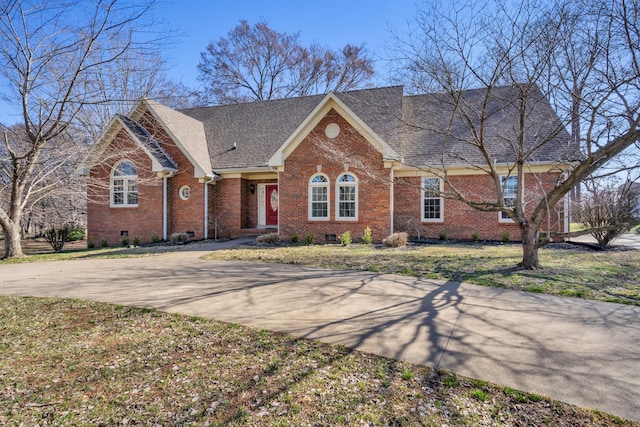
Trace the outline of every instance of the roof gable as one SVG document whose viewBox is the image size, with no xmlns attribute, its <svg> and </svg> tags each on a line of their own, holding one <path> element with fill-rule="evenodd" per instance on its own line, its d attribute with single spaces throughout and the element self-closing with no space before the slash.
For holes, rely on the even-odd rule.
<svg viewBox="0 0 640 427">
<path fill-rule="evenodd" d="M 301 97 L 191 108 L 179 111 L 203 123 L 213 168 L 217 172 L 234 171 L 269 170 L 269 160 L 296 131 L 299 127 L 325 99 L 327 95 L 311 95 Z M 350 91 L 333 94 L 342 102 L 381 139 L 398 153 L 400 147 L 402 102 L 403 87 L 399 86 Z"/>
<path fill-rule="evenodd" d="M 322 100 L 296 129 L 270 158 L 268 162 L 269 166 L 275 168 L 283 168 L 286 159 L 298 146 L 328 112 L 333 109 L 372 144 L 378 151 L 382 153 L 385 160 L 395 160 L 399 159 L 398 153 L 390 146 L 366 123 L 357 115 L 334 93 L 329 93 Z"/>
<path fill-rule="evenodd" d="M 203 123 L 213 168 L 217 172 L 222 170 L 268 168 L 267 161 L 279 147 L 321 100 L 323 96 L 315 95 L 305 97 L 222 105 L 181 110 L 181 112 Z"/>
<path fill-rule="evenodd" d="M 152 162 L 152 171 L 157 173 L 177 171 L 177 164 L 162 148 L 149 132 L 143 126 L 126 116 L 120 114 L 116 114 L 107 127 L 99 139 L 82 163 L 77 174 L 88 176 L 91 168 L 97 164 L 100 157 L 111 143 L 119 132 L 123 130 L 131 137 L 132 141 L 142 149 Z"/>
<path fill-rule="evenodd" d="M 138 107 L 132 113 L 133 119 L 139 119 L 145 110 L 149 111 L 170 137 L 176 145 L 189 160 L 194 167 L 194 178 L 209 178 L 214 176 L 211 163 L 211 159 L 204 129 L 203 123 L 178 111 L 151 100 L 143 99 Z"/>
<path fill-rule="evenodd" d="M 484 160 L 467 142 L 472 137 L 466 118 L 475 120 L 484 102 L 488 102 L 490 113 L 486 118 L 484 137 L 491 155 L 499 163 L 509 164 L 515 158 L 513 141 L 517 94 L 517 87 L 510 86 L 487 89 L 466 90 L 461 94 L 466 111 L 463 119 L 448 95 L 443 93 L 404 96 L 402 86 L 395 86 L 274 100 L 193 108 L 177 111 L 151 100 L 141 100 L 131 112 L 128 126 L 126 115 L 113 120 L 104 135 L 109 136 L 116 123 L 125 128 L 161 167 L 172 167 L 162 156 L 162 151 L 152 147 L 152 138 L 140 130 L 136 122 L 148 111 L 193 165 L 195 177 L 203 179 L 225 172 L 255 172 L 284 167 L 284 161 L 332 108 L 368 140 L 383 156 L 386 161 L 399 161 L 408 168 L 437 167 L 444 161 L 447 167 L 474 168 Z M 558 129 L 547 144 L 531 153 L 529 162 L 543 164 L 555 164 L 577 160 L 580 154 L 547 99 L 537 89 L 528 100 L 531 113 L 527 118 L 526 144 L 533 145 L 538 135 L 549 134 L 550 129 Z"/>
<path fill-rule="evenodd" d="M 152 160 L 152 172 L 169 171 L 177 170 L 177 163 L 164 151 L 160 145 L 144 127 L 126 116 L 118 114 L 116 117 L 123 125 L 125 129 L 142 148 Z"/>
</svg>

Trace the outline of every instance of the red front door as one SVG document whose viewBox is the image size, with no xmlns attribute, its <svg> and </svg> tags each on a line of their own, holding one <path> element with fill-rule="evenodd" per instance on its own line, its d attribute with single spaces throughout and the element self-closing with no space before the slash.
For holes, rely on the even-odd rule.
<svg viewBox="0 0 640 427">
<path fill-rule="evenodd" d="M 266 225 L 278 225 L 278 185 L 266 185 Z"/>
</svg>

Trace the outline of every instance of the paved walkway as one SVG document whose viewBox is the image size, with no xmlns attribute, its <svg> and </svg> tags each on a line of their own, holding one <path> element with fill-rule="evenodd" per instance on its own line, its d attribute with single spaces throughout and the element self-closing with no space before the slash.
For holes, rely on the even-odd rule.
<svg viewBox="0 0 640 427">
<path fill-rule="evenodd" d="M 69 297 L 157 308 L 289 333 L 330 343 L 339 343 L 363 351 L 446 369 L 465 375 L 552 397 L 581 406 L 599 409 L 626 418 L 640 420 L 640 307 L 635 307 L 496 289 L 452 282 L 439 282 L 399 276 L 349 271 L 335 271 L 301 266 L 239 262 L 204 261 L 198 257 L 215 246 L 193 246 L 192 250 L 141 258 L 101 259 L 0 265 L 0 294 Z"/>
</svg>

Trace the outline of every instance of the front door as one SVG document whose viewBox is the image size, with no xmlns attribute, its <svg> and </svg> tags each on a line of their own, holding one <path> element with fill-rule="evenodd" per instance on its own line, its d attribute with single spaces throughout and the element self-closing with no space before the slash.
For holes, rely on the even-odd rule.
<svg viewBox="0 0 640 427">
<path fill-rule="evenodd" d="M 266 226 L 274 226 L 278 225 L 278 210 L 279 206 L 278 199 L 278 185 L 266 185 Z"/>
</svg>

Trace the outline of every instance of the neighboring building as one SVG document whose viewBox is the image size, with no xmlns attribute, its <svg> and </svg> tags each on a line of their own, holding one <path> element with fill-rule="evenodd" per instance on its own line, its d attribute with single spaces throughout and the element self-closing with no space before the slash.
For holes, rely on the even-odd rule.
<svg viewBox="0 0 640 427">
<path fill-rule="evenodd" d="M 347 230 L 356 240 L 368 226 L 377 242 L 397 230 L 424 237 L 437 237 L 445 229 L 449 238 L 469 239 L 474 231 L 483 239 L 499 239 L 507 232 L 513 240 L 519 239 L 518 227 L 498 212 L 480 212 L 459 201 L 440 198 L 437 190 L 447 190 L 440 179 L 427 171 L 445 161 L 449 178 L 456 187 L 477 200 L 495 198 L 492 180 L 473 165 L 460 160 L 470 158 L 469 148 L 456 140 L 469 130 L 460 125 L 445 135 L 444 130 L 449 129 L 452 113 L 443 94 L 404 96 L 402 87 L 390 87 L 314 96 L 189 109 L 177 111 L 150 100 L 140 100 L 128 116 L 116 115 L 86 161 L 82 173 L 88 177 L 88 238 L 96 244 L 104 239 L 111 245 L 121 244 L 122 236 L 138 237 L 143 244 L 155 236 L 166 239 L 174 232 L 187 232 L 192 239 L 239 236 L 277 231 L 283 239 L 313 235 L 316 242 L 331 241 Z M 530 117 L 532 135 L 524 135 L 533 145 L 536 134 L 561 128 L 553 141 L 537 153 L 524 179 L 527 194 L 551 189 L 571 161 L 577 159 L 577 151 L 549 104 L 540 96 Z M 511 159 L 503 145 L 517 118 L 514 108 L 503 108 L 515 93 L 513 87 L 498 88 L 485 129 L 499 170 L 506 170 Z M 567 229 L 566 203 L 553 207 L 547 225 L 556 232 Z M 480 104 L 485 92 L 479 90 L 463 92 L 465 105 Z M 506 198 L 515 198 L 515 180 L 512 176 L 506 186 Z M 442 156 L 444 143 L 448 156 Z"/>
<path fill-rule="evenodd" d="M 632 182 L 628 180 L 624 184 L 619 187 L 618 192 L 622 195 L 626 195 L 631 198 L 635 201 L 635 206 L 633 209 L 633 213 L 636 217 L 640 217 L 640 182 Z"/>
</svg>

